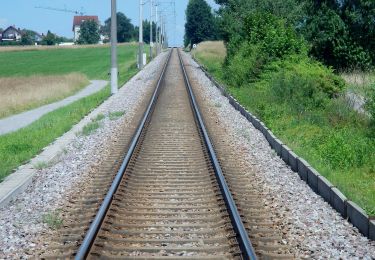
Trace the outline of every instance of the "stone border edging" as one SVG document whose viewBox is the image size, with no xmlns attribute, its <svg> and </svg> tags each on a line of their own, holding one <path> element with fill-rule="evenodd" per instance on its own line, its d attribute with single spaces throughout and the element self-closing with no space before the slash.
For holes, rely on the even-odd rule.
<svg viewBox="0 0 375 260">
<path fill-rule="evenodd" d="M 341 216 L 349 221 L 365 236 L 371 240 L 375 241 L 375 219 L 370 218 L 362 208 L 352 201 L 348 200 L 344 194 L 331 183 L 307 162 L 302 158 L 296 155 L 287 145 L 282 143 L 263 122 L 244 108 L 236 99 L 231 96 L 221 84 L 216 81 L 214 77 L 210 75 L 206 69 L 192 56 L 192 57 L 199 67 L 216 87 L 219 89 L 222 95 L 228 98 L 230 104 L 238 111 L 258 130 L 263 134 L 271 147 L 284 162 L 291 167 L 291 169 L 299 175 L 302 180 L 306 182 L 315 193 L 319 195 L 337 211 Z"/>
</svg>

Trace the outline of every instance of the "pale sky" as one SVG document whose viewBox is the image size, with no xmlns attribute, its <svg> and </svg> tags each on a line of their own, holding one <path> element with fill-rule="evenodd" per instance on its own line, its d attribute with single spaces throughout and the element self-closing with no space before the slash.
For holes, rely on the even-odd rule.
<svg viewBox="0 0 375 260">
<path fill-rule="evenodd" d="M 88 15 L 98 15 L 102 24 L 110 15 L 110 0 L 2 0 L 0 11 L 0 28 L 5 29 L 7 26 L 14 25 L 18 28 L 25 28 L 34 30 L 40 33 L 46 33 L 48 29 L 59 35 L 73 38 L 72 25 L 74 14 L 49 10 L 40 9 L 34 8 L 37 6 L 43 6 L 81 11 L 81 9 Z M 174 0 L 176 4 L 176 32 L 173 20 L 174 20 L 172 15 L 169 16 L 169 24 L 168 29 L 169 33 L 170 45 L 181 45 L 183 41 L 185 18 L 185 11 L 188 0 Z M 132 23 L 137 25 L 139 20 L 139 0 L 117 0 L 117 8 L 132 20 Z M 150 19 L 150 0 L 142 0 L 146 2 L 144 8 L 144 19 Z M 206 0 L 210 5 L 217 8 L 213 0 Z M 173 0 L 159 0 L 159 2 L 173 2 Z M 163 4 L 164 8 L 172 7 L 170 4 Z"/>
</svg>

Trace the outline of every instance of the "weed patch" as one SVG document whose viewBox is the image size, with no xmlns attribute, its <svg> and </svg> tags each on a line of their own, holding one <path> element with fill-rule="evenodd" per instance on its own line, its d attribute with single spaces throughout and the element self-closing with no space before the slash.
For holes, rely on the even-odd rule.
<svg viewBox="0 0 375 260">
<path fill-rule="evenodd" d="M 37 162 L 34 166 L 35 169 L 40 170 L 48 168 L 51 164 L 48 162 L 41 161 Z"/>
<path fill-rule="evenodd" d="M 82 131 L 82 135 L 87 136 L 91 135 L 93 133 L 99 128 L 100 128 L 100 124 L 97 122 L 91 122 L 89 123 L 83 127 Z"/>
<path fill-rule="evenodd" d="M 124 111 L 117 111 L 109 113 L 109 119 L 113 121 L 114 120 L 116 120 L 123 116 L 125 113 Z"/>
<path fill-rule="evenodd" d="M 42 218 L 43 223 L 47 224 L 49 228 L 54 229 L 54 230 L 58 229 L 62 226 L 63 222 L 63 221 L 60 215 L 61 215 L 61 210 L 57 210 L 53 212 L 49 212 L 43 215 Z"/>
</svg>

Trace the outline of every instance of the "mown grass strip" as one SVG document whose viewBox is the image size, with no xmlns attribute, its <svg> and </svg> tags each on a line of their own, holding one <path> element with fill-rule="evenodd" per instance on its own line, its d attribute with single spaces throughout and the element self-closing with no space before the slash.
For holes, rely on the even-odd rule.
<svg viewBox="0 0 375 260">
<path fill-rule="evenodd" d="M 56 110 L 44 116 L 27 127 L 15 132 L 0 136 L 0 180 L 2 180 L 16 168 L 29 160 L 41 151 L 45 147 L 55 139 L 71 129 L 73 125 L 79 122 L 83 117 L 109 97 L 110 92 L 108 86 L 106 88 L 88 97 L 82 99 L 62 108 Z"/>
</svg>

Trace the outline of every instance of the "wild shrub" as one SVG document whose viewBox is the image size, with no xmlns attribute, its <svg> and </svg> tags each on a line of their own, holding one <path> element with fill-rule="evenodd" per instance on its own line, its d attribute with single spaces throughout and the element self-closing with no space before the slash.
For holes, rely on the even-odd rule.
<svg viewBox="0 0 375 260">
<path fill-rule="evenodd" d="M 331 69 L 325 67 L 320 63 L 301 56 L 293 56 L 284 60 L 270 64 L 267 69 L 270 72 L 266 72 L 264 77 L 270 78 L 270 86 L 273 96 L 280 102 L 287 102 L 301 112 L 307 109 L 316 108 L 324 108 L 330 98 L 337 96 L 345 87 L 344 81 L 333 73 Z"/>
<path fill-rule="evenodd" d="M 248 15 L 245 20 L 245 36 L 242 38 L 235 37 L 227 44 L 228 50 L 228 54 L 226 62 L 226 71 L 225 76 L 229 83 L 235 86 L 240 86 L 246 83 L 258 80 L 266 65 L 274 61 L 279 60 L 289 55 L 297 54 L 300 55 L 307 55 L 307 48 L 303 39 L 299 37 L 291 26 L 287 25 L 285 21 L 271 14 L 262 12 L 255 12 Z"/>
<path fill-rule="evenodd" d="M 248 15 L 245 20 L 245 25 L 246 39 L 249 43 L 259 45 L 261 54 L 269 58 L 270 61 L 277 59 L 280 59 L 288 55 L 295 54 L 307 54 L 307 47 L 303 39 L 299 36 L 297 34 L 294 28 L 289 25 L 287 25 L 285 20 L 277 17 L 269 13 L 261 12 L 256 12 Z"/>
</svg>

